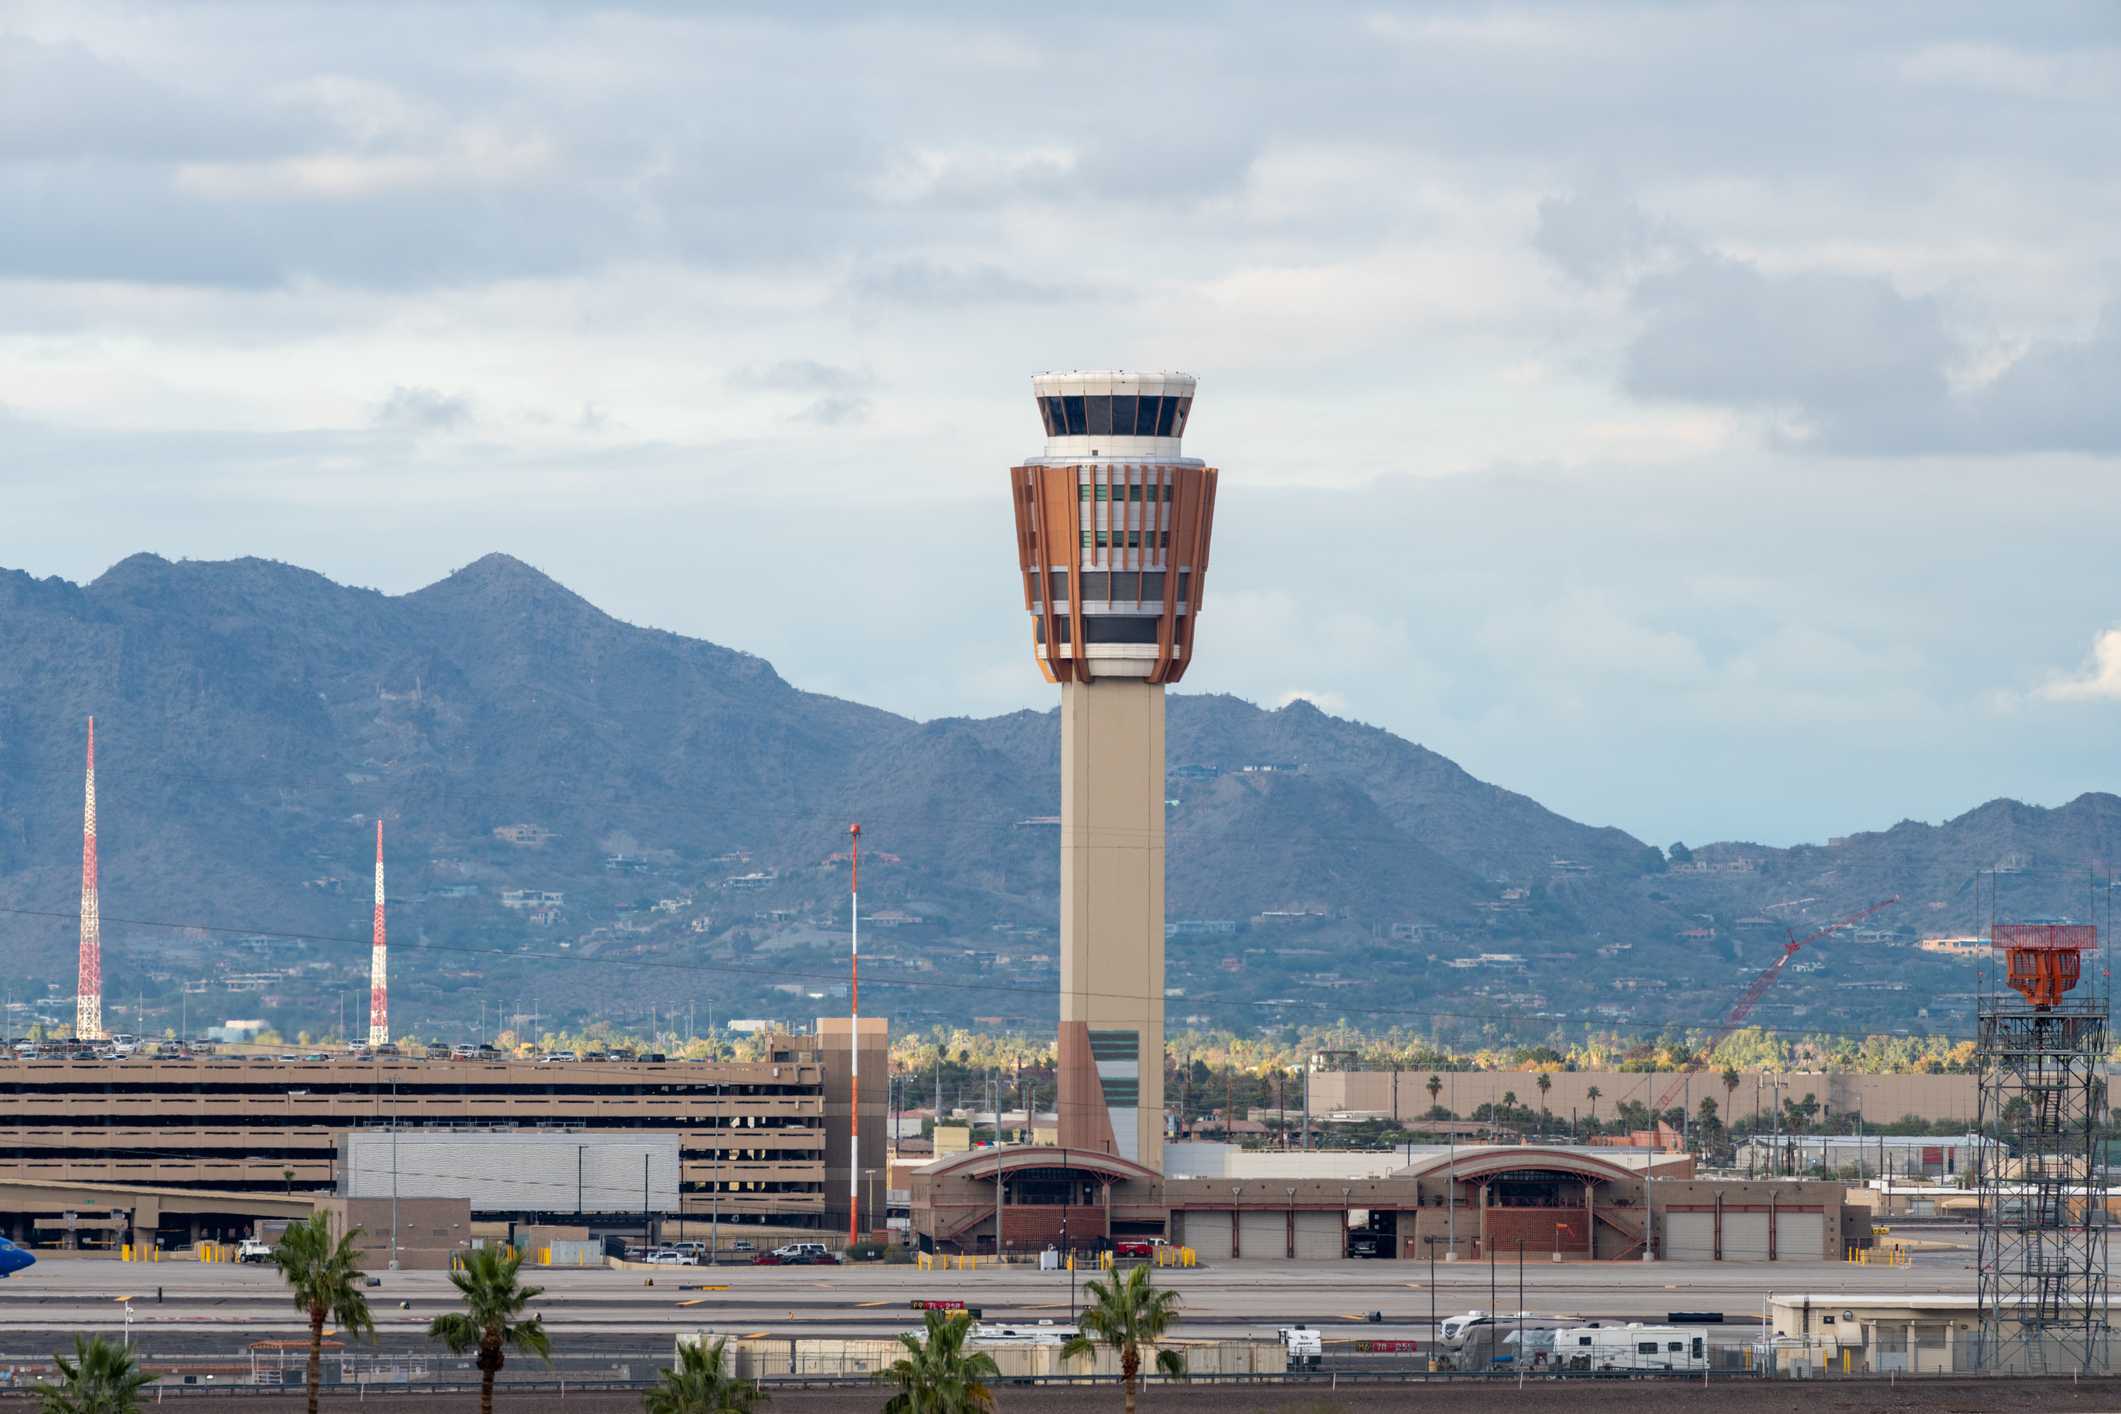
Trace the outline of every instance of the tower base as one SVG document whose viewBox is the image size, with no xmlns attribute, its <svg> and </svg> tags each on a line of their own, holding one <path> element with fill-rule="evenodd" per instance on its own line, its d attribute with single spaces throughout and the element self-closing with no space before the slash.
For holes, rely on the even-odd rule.
<svg viewBox="0 0 2121 1414">
<path fill-rule="evenodd" d="M 1061 981 L 1059 1051 L 1059 1138 L 1062 1146 L 1112 1153 L 1161 1171 L 1163 1146 L 1165 778 L 1165 702 L 1163 685 L 1125 680 L 1064 681 L 1061 686 Z"/>
</svg>

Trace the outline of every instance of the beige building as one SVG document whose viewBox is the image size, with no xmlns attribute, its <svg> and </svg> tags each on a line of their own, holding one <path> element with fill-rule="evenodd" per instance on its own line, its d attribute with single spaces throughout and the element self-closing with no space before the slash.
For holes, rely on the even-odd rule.
<svg viewBox="0 0 2121 1414">
<path fill-rule="evenodd" d="M 392 1058 L 285 1061 L 263 1059 L 0 1060 L 0 1233 L 19 1240 L 53 1242 L 68 1211 L 76 1214 L 70 1242 L 100 1242 L 81 1215 L 93 1206 L 125 1209 L 125 1230 L 170 1244 L 247 1235 L 261 1219 L 305 1215 L 317 1200 L 347 1193 L 344 1153 L 348 1136 L 388 1134 L 495 1141 L 560 1134 L 582 1140 L 583 1165 L 594 1143 L 631 1137 L 675 1148 L 673 1172 L 653 1185 L 656 1229 L 664 1237 L 730 1235 L 831 1237 L 827 1184 L 829 1052 L 814 1037 L 778 1037 L 759 1062 L 455 1060 Z M 496 1215 L 527 1222 L 575 1218 L 577 1184 L 555 1182 L 548 1206 Z M 446 1173 L 429 1177 L 400 1164 L 400 1197 L 442 1197 L 466 1190 Z M 883 1166 L 883 1085 L 863 1094 L 864 1134 L 873 1130 L 877 1167 Z"/>
<path fill-rule="evenodd" d="M 1719 1072 L 1547 1071 L 1552 1088 L 1542 1097 L 1536 1071 L 1458 1071 L 1420 1070 L 1318 1072 L 1309 1076 L 1312 1115 L 1357 1114 L 1419 1118 L 1437 1104 L 1462 1117 L 1514 1093 L 1516 1103 L 1537 1112 L 1542 1106 L 1560 1121 L 1593 1114 L 1592 1087 L 1599 1090 L 1594 1112 L 1610 1120 L 1627 1101 L 1651 1107 L 1676 1086 L 1670 1105 L 1696 1111 L 1702 1098 L 1712 1098 L 1727 1122 L 1772 1115 L 1778 1097 L 1801 1102 L 1808 1094 L 1820 1100 L 1824 1127 L 1834 1127 L 1825 1116 L 1859 1115 L 1874 1123 L 1894 1122 L 1911 1115 L 1923 1121 L 1973 1125 L 1976 1106 L 1976 1078 L 1969 1074 L 1876 1075 L 1847 1072 L 1742 1072 L 1736 1090 L 1726 1092 Z M 1441 1085 L 1432 1103 L 1428 1083 L 1433 1075 Z"/>
</svg>

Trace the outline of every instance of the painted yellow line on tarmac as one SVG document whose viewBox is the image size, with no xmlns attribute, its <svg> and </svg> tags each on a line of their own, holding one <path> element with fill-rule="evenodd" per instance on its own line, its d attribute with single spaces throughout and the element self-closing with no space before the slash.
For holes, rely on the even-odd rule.
<svg viewBox="0 0 2121 1414">
<path fill-rule="evenodd" d="M 898 1304 L 884 1299 L 878 1299 L 855 1303 L 858 1308 L 872 1308 Z"/>
<path fill-rule="evenodd" d="M 675 1304 L 680 1308 L 686 1308 L 705 1304 L 708 1299 L 703 1297 L 683 1300 Z"/>
<path fill-rule="evenodd" d="M 1367 1316 L 1363 1314 L 1344 1314 L 1339 1317 L 1345 1321 L 1357 1323 L 1363 1323 L 1367 1321 Z"/>
<path fill-rule="evenodd" d="M 769 1331 L 761 1330 L 746 1333 L 738 1338 L 749 1340 L 766 1338 L 769 1334 Z"/>
</svg>

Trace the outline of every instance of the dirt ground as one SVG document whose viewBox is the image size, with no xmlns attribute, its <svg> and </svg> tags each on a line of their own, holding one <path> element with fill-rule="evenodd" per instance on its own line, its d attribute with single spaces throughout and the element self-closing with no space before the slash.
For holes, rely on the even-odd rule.
<svg viewBox="0 0 2121 1414">
<path fill-rule="evenodd" d="M 1719 1414 L 1868 1414 L 1872 1411 L 1906 1411 L 1910 1414 L 2028 1414 L 2047 1411 L 2121 1411 L 2121 1377 L 2075 1383 L 2068 1380 L 1931 1380 L 1899 1382 L 1847 1379 L 1795 1382 L 1721 1381 L 1706 1390 L 1697 1383 L 1578 1381 L 1481 1384 L 1387 1385 L 1335 1391 L 1323 1388 L 1207 1386 L 1147 1389 L 1140 1400 L 1141 1414 L 1340 1414 L 1344 1411 L 1416 1409 L 1445 1414 L 1546 1410 L 1576 1414 L 1654 1414 L 1657 1410 L 1690 1411 L 1712 1407 Z M 1121 1396 L 1115 1388 L 1026 1388 L 998 1387 L 998 1409 L 1036 1414 L 1118 1410 Z M 500 1414 L 637 1414 L 640 1396 L 616 1394 L 507 1393 L 504 1389 L 495 1402 Z M 770 1401 L 768 1409 L 807 1414 L 874 1414 L 886 1397 L 881 1390 L 783 1390 Z M 364 1403 L 349 1397 L 326 1397 L 325 1410 L 393 1409 L 424 1414 L 475 1414 L 477 1396 L 378 1395 L 372 1391 Z M 292 1414 L 305 1408 L 301 1397 L 211 1396 L 168 1399 L 163 1408 L 236 1408 L 259 1414 Z M 0 1396 L 0 1414 L 34 1407 L 20 1397 Z"/>
</svg>

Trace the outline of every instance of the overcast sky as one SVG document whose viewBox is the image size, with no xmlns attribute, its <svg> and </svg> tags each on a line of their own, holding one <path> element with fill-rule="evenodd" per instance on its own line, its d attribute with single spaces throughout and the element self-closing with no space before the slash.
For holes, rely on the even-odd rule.
<svg viewBox="0 0 2121 1414">
<path fill-rule="evenodd" d="M 1271 707 L 1296 696 L 1401 733 L 1568 814 L 1649 837 L 1787 842 L 1956 814 L 1998 794 L 2052 804 L 2121 785 L 2121 139 L 2121 10 L 2111 5 L 1238 6 L 1217 13 L 1129 6 L 126 4 L 0 0 L 0 564 L 85 581 L 127 554 L 274 557 L 399 593 L 496 549 L 525 558 L 619 616 L 762 653 L 795 683 L 927 717 L 1050 705 L 1017 596 L 1005 469 L 1040 446 L 1028 375 L 1061 367 L 1184 368 L 1202 380 L 1186 448 L 1223 469 L 1214 565 L 1190 689 L 1230 691 Z"/>
</svg>

